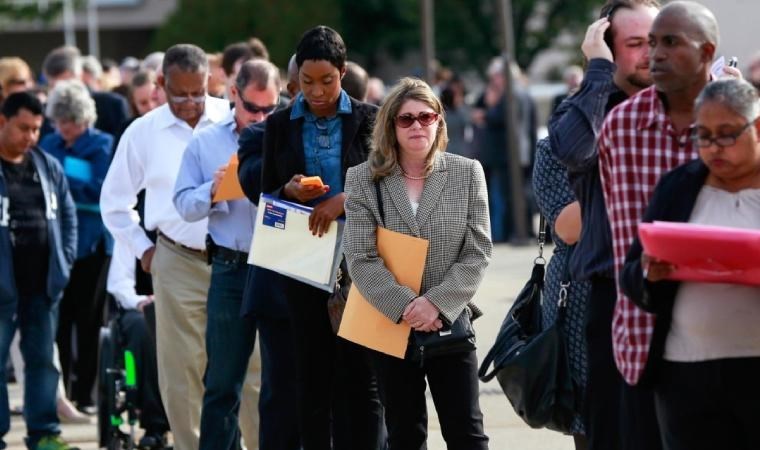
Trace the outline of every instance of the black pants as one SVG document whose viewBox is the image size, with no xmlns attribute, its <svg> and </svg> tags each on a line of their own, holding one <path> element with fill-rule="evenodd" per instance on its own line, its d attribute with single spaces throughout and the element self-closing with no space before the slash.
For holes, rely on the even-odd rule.
<svg viewBox="0 0 760 450">
<path fill-rule="evenodd" d="M 292 324 L 296 367 L 296 389 L 298 401 L 299 426 L 304 450 L 371 450 L 383 448 L 385 437 L 382 406 L 379 399 L 377 384 L 364 349 L 335 336 L 330 325 L 326 304 L 328 293 L 305 284 L 289 280 L 284 285 Z"/>
<path fill-rule="evenodd" d="M 143 314 L 135 310 L 123 311 L 119 321 L 124 339 L 124 344 L 134 355 L 138 378 L 137 382 L 140 413 L 140 426 L 147 431 L 161 433 L 169 431 L 169 425 L 159 392 L 155 342 L 153 338 L 154 333 L 148 331 L 148 324 Z M 154 307 L 151 303 L 146 309 Z"/>
<path fill-rule="evenodd" d="M 621 436 L 620 423 L 621 409 L 625 407 L 617 401 L 620 397 L 624 382 L 614 362 L 611 331 L 613 314 L 617 296 L 615 282 L 610 278 L 592 278 L 591 296 L 587 311 L 586 332 L 588 355 L 588 385 L 585 409 L 586 432 L 589 444 L 588 450 L 620 450 L 622 441 L 631 436 Z"/>
<path fill-rule="evenodd" d="M 103 322 L 103 309 L 106 297 L 105 286 L 109 257 L 106 257 L 102 244 L 95 253 L 75 261 L 69 281 L 60 304 L 59 323 L 57 336 L 63 379 L 69 397 L 80 406 L 89 406 L 94 404 L 92 395 L 96 377 L 99 329 Z"/>
<path fill-rule="evenodd" d="M 379 384 L 385 412 L 389 438 L 389 450 L 423 450 L 427 448 L 426 444 L 428 420 L 425 395 L 427 379 L 438 416 L 443 437 L 449 450 L 483 450 L 488 448 L 488 439 L 483 430 L 483 418 L 479 405 L 479 384 L 477 374 L 478 366 L 475 351 L 426 359 L 423 366 L 377 352 L 372 352 L 372 357 Z"/>
<path fill-rule="evenodd" d="M 257 322 L 261 359 L 262 378 L 258 409 L 259 413 L 259 450 L 297 450 L 301 448 L 299 430 L 294 424 L 298 423 L 297 406 L 297 398 L 293 387 L 296 381 L 292 339 L 292 328 L 289 319 L 257 316 Z"/>
<path fill-rule="evenodd" d="M 622 444 L 622 450 L 659 450 L 663 449 L 660 430 L 656 416 L 654 392 L 653 388 L 642 386 L 631 386 L 623 381 L 622 386 L 620 405 L 621 434 L 624 438 Z"/>
<path fill-rule="evenodd" d="M 760 358 L 735 358 L 689 363 L 663 362 L 655 389 L 655 399 L 657 416 L 662 432 L 664 449 L 669 450 L 711 450 L 715 449 L 750 450 L 760 449 L 760 434 L 757 427 L 760 422 Z"/>
</svg>

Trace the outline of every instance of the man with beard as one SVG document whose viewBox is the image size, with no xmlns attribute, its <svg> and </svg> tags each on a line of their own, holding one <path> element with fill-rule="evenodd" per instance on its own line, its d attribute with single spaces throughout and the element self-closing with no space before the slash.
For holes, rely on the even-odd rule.
<svg viewBox="0 0 760 450">
<path fill-rule="evenodd" d="M 619 274 L 627 252 L 637 234 L 637 227 L 657 183 L 662 175 L 675 167 L 698 157 L 698 149 L 692 138 L 695 99 L 710 79 L 710 68 L 718 43 L 718 26 L 714 15 L 702 5 L 688 1 L 675 1 L 664 7 L 655 19 L 648 37 L 650 70 L 655 85 L 643 90 L 613 110 L 608 116 L 601 129 L 598 146 L 600 175 L 612 236 L 615 273 Z M 623 386 L 620 408 L 623 412 L 623 436 L 628 440 L 641 437 L 648 439 L 635 448 L 650 449 L 660 446 L 659 437 L 653 435 L 654 430 L 646 420 L 655 418 L 654 397 L 650 382 L 662 355 L 666 334 L 660 325 L 670 321 L 661 319 L 656 330 L 653 316 L 640 309 L 618 290 L 612 325 L 613 344 L 616 364 L 628 384 Z"/>
<path fill-rule="evenodd" d="M 587 72 L 579 91 L 563 102 L 552 117 L 549 124 L 549 138 L 554 155 L 567 167 L 568 176 L 581 207 L 574 212 L 581 216 L 583 225 L 579 242 L 569 261 L 570 272 L 573 280 L 590 281 L 592 285 L 586 327 L 588 353 L 589 387 L 584 405 L 586 435 L 591 450 L 611 450 L 623 448 L 623 440 L 633 443 L 641 437 L 648 445 L 648 449 L 660 449 L 659 438 L 655 432 L 651 440 L 638 433 L 621 433 L 621 416 L 627 408 L 616 401 L 624 383 L 614 364 L 612 345 L 611 324 L 616 295 L 613 261 L 612 239 L 598 170 L 598 153 L 595 143 L 605 117 L 613 108 L 652 83 L 649 73 L 647 35 L 660 6 L 657 0 L 610 0 L 602 8 L 599 20 L 589 26 L 582 48 L 588 62 Z M 657 431 L 653 413 L 647 420 Z"/>
</svg>

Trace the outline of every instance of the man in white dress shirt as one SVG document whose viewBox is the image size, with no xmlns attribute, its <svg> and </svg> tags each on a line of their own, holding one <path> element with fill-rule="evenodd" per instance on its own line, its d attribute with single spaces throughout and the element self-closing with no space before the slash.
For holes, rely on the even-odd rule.
<svg viewBox="0 0 760 450">
<path fill-rule="evenodd" d="M 206 300 L 210 277 L 205 250 L 206 220 L 190 223 L 183 221 L 172 203 L 173 188 L 185 148 L 194 135 L 204 127 L 221 121 L 229 114 L 229 102 L 207 96 L 208 62 L 203 50 L 193 45 L 179 44 L 167 49 L 158 81 L 167 98 L 167 103 L 133 122 L 123 135 L 102 189 L 100 206 L 104 222 L 117 241 L 125 244 L 134 255 L 139 255 L 143 269 L 152 273 L 156 308 L 156 329 L 159 382 L 162 398 L 173 434 L 175 447 L 179 450 L 193 450 L 198 448 L 201 403 L 203 392 L 203 374 L 206 367 L 205 336 Z M 158 241 L 154 244 L 139 225 L 137 214 L 133 209 L 138 191 L 145 189 L 145 229 L 158 231 Z"/>
</svg>

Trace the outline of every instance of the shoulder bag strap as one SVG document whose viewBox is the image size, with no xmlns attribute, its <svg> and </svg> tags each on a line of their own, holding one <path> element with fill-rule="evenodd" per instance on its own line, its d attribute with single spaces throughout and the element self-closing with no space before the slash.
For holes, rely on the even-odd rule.
<svg viewBox="0 0 760 450">
<path fill-rule="evenodd" d="M 378 206 L 379 212 L 381 219 L 381 226 L 385 227 L 384 208 L 383 201 L 380 188 L 380 180 L 374 180 L 374 186 L 377 199 Z"/>
</svg>

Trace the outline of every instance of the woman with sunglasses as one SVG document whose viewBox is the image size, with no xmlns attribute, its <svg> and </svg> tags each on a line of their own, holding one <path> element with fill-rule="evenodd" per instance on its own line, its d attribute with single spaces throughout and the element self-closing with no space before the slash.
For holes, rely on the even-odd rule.
<svg viewBox="0 0 760 450">
<path fill-rule="evenodd" d="M 485 177 L 480 162 L 445 152 L 448 139 L 442 104 L 424 81 L 404 77 L 391 91 L 379 111 L 372 135 L 372 150 L 368 162 L 348 170 L 346 185 L 346 225 L 344 233 L 344 250 L 354 284 L 376 308 L 394 322 L 406 322 L 417 332 L 436 332 L 464 314 L 466 320 L 473 320 L 482 314 L 471 302 L 487 267 L 492 251 Z M 425 358 L 420 361 L 400 359 L 377 352 L 371 352 L 386 416 L 390 450 L 416 450 L 426 448 L 427 420 L 425 389 L 428 382 L 437 411 L 443 436 L 449 449 L 476 450 L 488 448 L 478 397 L 477 357 L 472 349 Z M 378 255 L 376 244 L 377 226 L 428 240 L 429 246 L 419 295 L 397 283 Z"/>
<path fill-rule="evenodd" d="M 296 55 L 301 91 L 288 108 L 274 113 L 267 119 L 263 145 L 262 191 L 290 201 L 315 207 L 309 221 L 311 233 L 322 236 L 344 213 L 344 179 L 348 168 L 366 161 L 369 150 L 367 143 L 377 108 L 349 97 L 341 87 L 341 80 L 346 70 L 346 47 L 340 35 L 328 27 L 318 26 L 304 33 L 297 47 Z M 296 280 L 283 277 L 281 284 L 286 300 L 294 344 L 299 427 L 304 450 L 320 449 L 383 449 L 385 442 L 381 407 L 375 382 L 364 348 L 335 336 L 330 325 L 327 307 L 328 293 Z M 302 185 L 300 179 L 306 176 L 321 176 L 324 186 Z"/>
<path fill-rule="evenodd" d="M 739 450 L 760 449 L 760 436 L 756 429 L 760 416 L 760 383 L 760 287 L 747 285 L 675 281 L 668 278 L 675 267 L 667 261 L 658 260 L 644 253 L 637 239 L 628 254 L 621 278 L 622 290 L 641 307 L 657 314 L 654 348 L 660 351 L 648 357 L 660 357 L 655 385 L 655 405 L 665 450 L 696 450 L 722 448 Z M 695 102 L 696 116 L 695 141 L 699 148 L 699 159 L 678 168 L 663 177 L 655 191 L 643 221 L 669 221 L 738 228 L 759 229 L 760 223 L 760 106 L 755 88 L 745 80 L 730 79 L 713 82 L 707 85 Z M 757 259 L 757 255 L 748 253 L 745 257 Z"/>
</svg>

